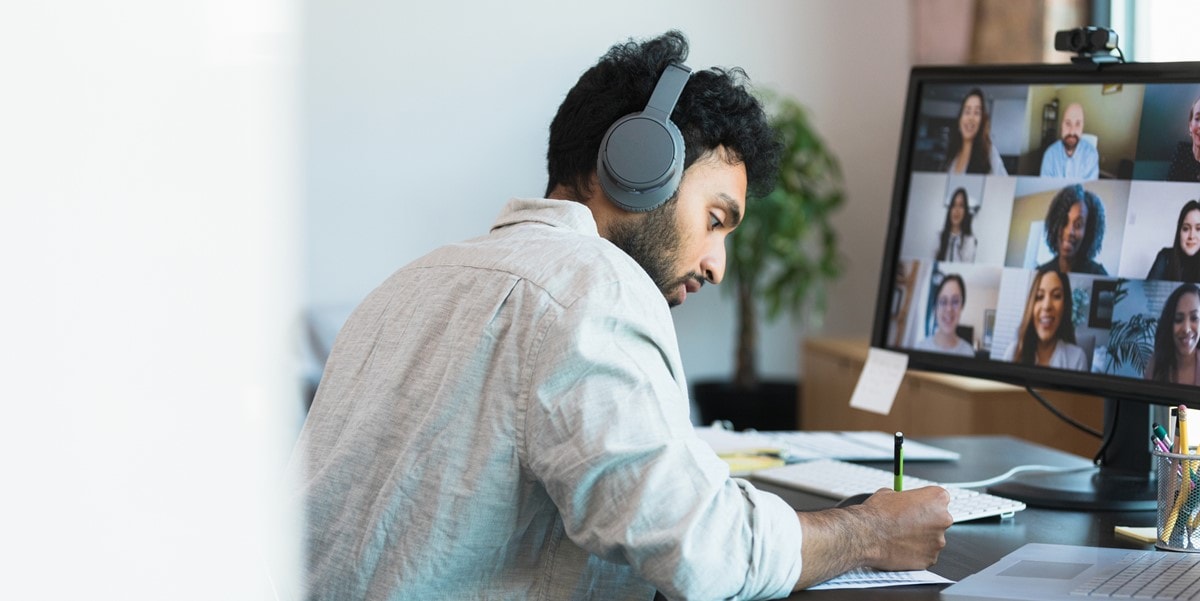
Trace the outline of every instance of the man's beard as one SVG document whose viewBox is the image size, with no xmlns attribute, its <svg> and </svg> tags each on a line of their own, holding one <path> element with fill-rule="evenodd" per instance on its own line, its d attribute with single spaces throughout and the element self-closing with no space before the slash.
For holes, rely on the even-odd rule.
<svg viewBox="0 0 1200 601">
<path fill-rule="evenodd" d="M 1079 137 L 1074 135 L 1068 135 L 1062 139 L 1065 150 L 1069 153 L 1073 153 L 1077 146 L 1079 141 Z"/>
<path fill-rule="evenodd" d="M 675 274 L 681 237 L 676 220 L 677 197 L 671 199 L 660 208 L 645 213 L 643 219 L 622 221 L 610 228 L 608 239 L 632 258 L 643 268 L 670 303 L 677 304 L 670 296 L 682 283 L 697 277 L 692 273 L 682 277 Z"/>
</svg>

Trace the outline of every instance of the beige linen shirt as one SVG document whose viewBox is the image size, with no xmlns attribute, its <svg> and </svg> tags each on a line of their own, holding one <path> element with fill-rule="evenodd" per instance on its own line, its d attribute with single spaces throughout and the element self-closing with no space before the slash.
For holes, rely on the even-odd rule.
<svg viewBox="0 0 1200 601">
<path fill-rule="evenodd" d="M 664 297 L 632 258 L 599 236 L 589 209 L 575 202 L 538 199 L 510 201 L 487 236 L 444 247 L 395 272 L 358 307 L 339 333 L 292 462 L 302 473 L 298 494 L 306 505 L 307 580 L 311 599 L 651 599 L 656 588 L 671 598 L 745 599 L 786 596 L 800 575 L 801 529 L 795 513 L 782 500 L 728 475 L 728 469 L 694 433 L 674 329 Z"/>
</svg>

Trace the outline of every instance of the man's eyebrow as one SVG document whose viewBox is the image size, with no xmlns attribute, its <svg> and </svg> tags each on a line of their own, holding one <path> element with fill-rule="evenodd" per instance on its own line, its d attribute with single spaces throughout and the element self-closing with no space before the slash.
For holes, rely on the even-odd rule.
<svg viewBox="0 0 1200 601">
<path fill-rule="evenodd" d="M 741 211 L 737 202 L 730 196 L 724 193 L 720 193 L 717 198 L 724 203 L 726 212 L 729 214 L 729 220 L 725 225 L 730 228 L 736 228 L 741 220 Z"/>
</svg>

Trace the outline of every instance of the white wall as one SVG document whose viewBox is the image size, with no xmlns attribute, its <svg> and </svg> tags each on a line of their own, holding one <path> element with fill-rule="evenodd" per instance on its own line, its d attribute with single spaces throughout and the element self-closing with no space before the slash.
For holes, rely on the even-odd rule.
<svg viewBox="0 0 1200 601">
<path fill-rule="evenodd" d="M 399 266 L 444 243 L 484 233 L 505 201 L 512 196 L 541 196 L 546 183 L 544 157 L 548 124 L 566 91 L 613 43 L 679 28 L 691 38 L 690 67 L 743 66 L 754 82 L 794 96 L 810 108 L 814 121 L 844 163 L 849 201 L 838 217 L 848 274 L 833 287 L 826 332 L 866 336 L 870 329 L 910 58 L 909 3 L 886 0 L 766 0 L 744 3 L 711 0 L 646 2 L 627 0 L 593 3 L 535 0 L 501 3 L 404 3 L 379 0 L 307 0 L 303 74 L 304 171 L 307 195 L 306 300 L 317 306 L 354 304 Z M 732 298 L 708 287 L 674 312 L 685 364 L 691 379 L 728 376 L 733 358 Z M 800 328 L 784 321 L 764 332 L 760 355 L 766 376 L 796 377 Z"/>
<path fill-rule="evenodd" d="M 283 2 L 160 2 L 156 0 L 52 0 L 0 6 L 0 72 L 5 74 L 0 126 L 0 271 L 5 277 L 0 299 L 0 363 L 4 376 L 0 422 L 0 539 L 1 596 L 8 599 L 186 600 L 271 598 L 267 565 L 287 571 L 299 554 L 290 513 L 278 487 L 297 419 L 295 373 L 288 360 L 298 303 L 296 159 L 296 12 Z"/>
</svg>

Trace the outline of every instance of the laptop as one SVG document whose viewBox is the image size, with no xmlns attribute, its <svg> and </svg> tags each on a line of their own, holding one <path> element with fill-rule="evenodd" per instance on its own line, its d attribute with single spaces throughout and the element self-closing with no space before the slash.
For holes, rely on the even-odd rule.
<svg viewBox="0 0 1200 601">
<path fill-rule="evenodd" d="M 1121 598 L 1156 599 L 1188 599 L 1200 594 L 1200 554 L 1047 544 L 1029 543 L 984 569 L 943 590 L 940 598 L 951 600 L 1078 601 L 1089 599 Z"/>
</svg>

